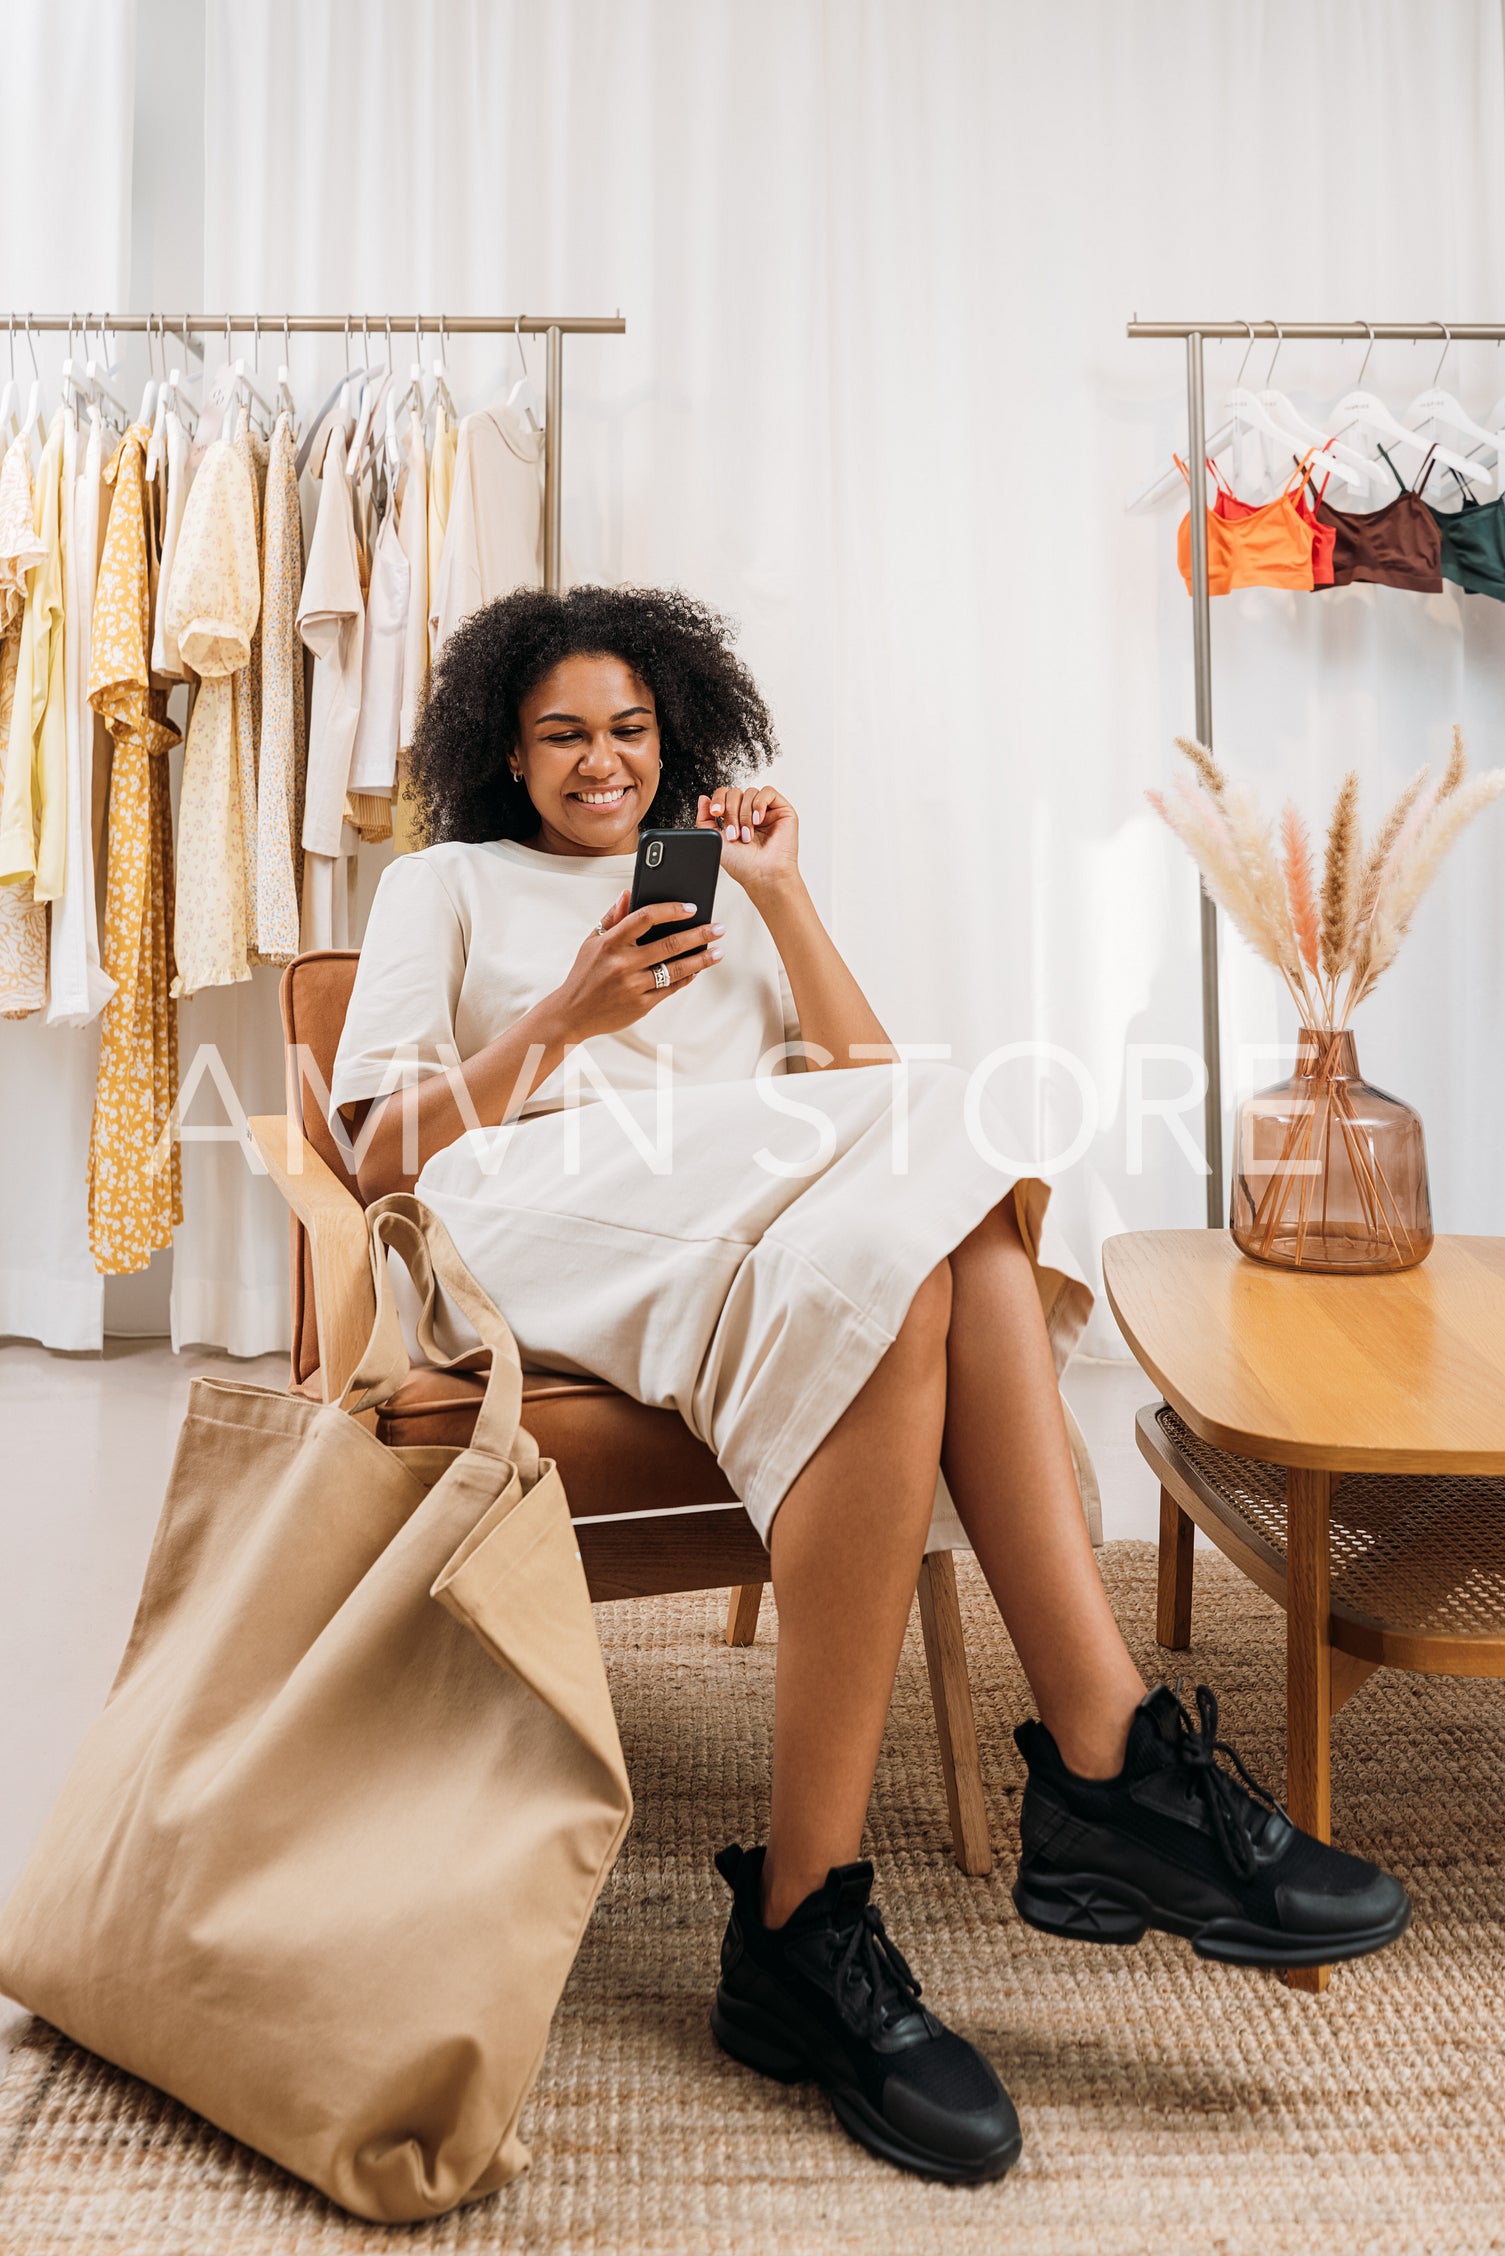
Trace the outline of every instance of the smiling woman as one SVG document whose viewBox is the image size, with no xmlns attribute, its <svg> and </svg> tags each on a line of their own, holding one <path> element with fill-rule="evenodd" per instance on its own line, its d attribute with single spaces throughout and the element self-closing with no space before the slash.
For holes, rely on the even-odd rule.
<svg viewBox="0 0 1505 2256">
<path fill-rule="evenodd" d="M 727 621 L 681 591 L 584 586 L 562 596 L 524 589 L 476 613 L 447 640 L 409 766 L 423 841 L 529 839 L 553 853 L 607 854 L 631 845 L 640 824 L 687 828 L 696 822 L 698 800 L 728 776 L 765 767 L 778 751 L 772 723 L 758 686 L 731 646 Z"/>
<path fill-rule="evenodd" d="M 515 1333 L 526 1365 L 597 1376 L 640 1402 L 672 1408 L 710 1446 L 769 1549 L 779 1622 L 769 1842 L 717 1858 L 734 1897 L 712 2027 L 732 2056 L 781 2080 L 816 2076 L 853 2134 L 887 2158 L 950 2180 L 999 2176 L 1020 2149 L 1013 2108 L 989 2064 L 931 2013 L 875 1910 L 860 1838 L 891 1686 L 944 1461 L 950 1493 L 1018 1649 L 1044 1720 L 1029 1727 L 1026 1850 L 1069 1844 L 1078 1864 L 1035 1871 L 1024 1914 L 1053 1929 L 1133 1940 L 1148 1922 L 1200 1937 L 1210 1903 L 1243 1913 L 1240 1949 L 1327 1960 L 1378 1947 L 1409 1911 L 1397 1884 L 1292 1832 L 1218 1775 L 1217 1827 L 1230 1864 L 1209 1887 L 1192 1782 L 1211 1762 L 1166 1691 L 1148 1708 L 1092 1560 L 1057 1383 L 1092 1297 L 1052 1235 L 1046 1184 L 1003 1155 L 1031 1148 L 988 1090 L 973 1122 L 964 1075 L 950 1064 L 903 1065 L 816 909 L 799 870 L 797 811 L 777 788 L 748 779 L 773 753 L 769 716 L 720 619 L 678 592 L 584 588 L 505 597 L 456 630 L 437 674 L 413 762 L 430 843 L 383 872 L 333 1073 L 333 1101 L 361 1119 L 360 1182 L 367 1196 L 414 1183 Z M 633 847 L 644 823 L 720 832 L 719 922 L 655 938 L 692 904 L 629 909 Z M 1287 1857 L 1323 1936 L 1277 1930 L 1267 1901 L 1237 1889 Z M 1144 1783 L 1178 1816 L 1148 1845 L 1135 1830 Z M 782 1079 L 791 1050 L 817 1070 Z"/>
</svg>

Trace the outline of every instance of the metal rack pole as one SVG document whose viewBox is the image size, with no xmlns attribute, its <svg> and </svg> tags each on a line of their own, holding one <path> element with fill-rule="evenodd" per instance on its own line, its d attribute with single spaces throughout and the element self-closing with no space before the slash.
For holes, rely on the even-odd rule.
<svg viewBox="0 0 1505 2256">
<path fill-rule="evenodd" d="M 562 412 L 562 325 L 555 323 L 547 328 L 544 490 L 544 587 L 551 592 L 559 588 L 562 576 L 562 494 L 561 471 Z"/>
<path fill-rule="evenodd" d="M 1233 339 L 1246 343 L 1250 337 L 1285 341 L 1318 340 L 1366 343 L 1372 338 L 1376 341 L 1435 341 L 1505 343 L 1505 325 L 1446 322 L 1434 318 L 1415 323 L 1370 323 L 1362 321 L 1331 323 L 1256 321 L 1141 322 L 1137 318 L 1126 324 L 1126 334 L 1132 339 L 1176 340 L 1199 334 L 1205 339 Z"/>
<path fill-rule="evenodd" d="M 370 312 L 333 315 L 298 315 L 264 312 L 252 314 L 181 314 L 168 311 L 128 315 L 91 311 L 86 315 L 91 330 L 115 333 L 260 332 L 270 339 L 274 332 L 339 334 L 362 327 L 442 332 L 449 335 L 508 333 L 623 334 L 627 328 L 624 316 L 574 317 L 527 315 L 466 315 Z M 18 310 L 4 319 L 18 340 L 27 332 L 63 332 L 80 329 L 85 318 L 82 313 L 41 315 Z"/>
<path fill-rule="evenodd" d="M 1204 459 L 1206 442 L 1203 343 L 1201 334 L 1193 331 L 1186 338 L 1189 495 L 1193 624 L 1195 728 L 1198 741 L 1212 748 L 1211 625 L 1207 551 Z M 1204 885 L 1199 897 L 1200 919 L 1202 1034 L 1207 1083 L 1204 1099 L 1204 1148 L 1207 1166 L 1206 1207 L 1208 1227 L 1221 1228 L 1224 1220 L 1222 1097 L 1217 910 Z"/>
</svg>

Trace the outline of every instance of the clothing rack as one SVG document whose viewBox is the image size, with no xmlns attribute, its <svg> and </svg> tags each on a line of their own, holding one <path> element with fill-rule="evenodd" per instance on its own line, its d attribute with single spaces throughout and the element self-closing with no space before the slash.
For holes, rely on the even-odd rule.
<svg viewBox="0 0 1505 2256">
<path fill-rule="evenodd" d="M 16 340 L 40 332 L 82 333 L 86 343 L 90 331 L 165 337 L 247 332 L 255 338 L 320 333 L 368 342 L 373 329 L 385 338 L 433 331 L 442 346 L 445 335 L 543 334 L 547 341 L 544 438 L 544 587 L 553 591 L 560 583 L 562 556 L 561 418 L 563 337 L 568 334 L 621 335 L 627 329 L 623 316 L 358 314 L 308 315 L 253 313 L 116 315 L 91 311 L 58 316 L 16 312 L 4 318 L 13 359 Z"/>
<path fill-rule="evenodd" d="M 1505 343 L 1505 326 L 1482 324 L 1336 322 L 1142 322 L 1136 317 L 1125 326 L 1129 339 L 1184 340 L 1186 350 L 1187 464 L 1204 462 L 1206 434 L 1203 349 L 1205 340 L 1271 341 L 1318 340 L 1372 344 L 1380 341 Z M 1200 897 L 1201 979 L 1203 1052 L 1208 1078 L 1204 1107 L 1204 1146 L 1207 1163 L 1207 1225 L 1213 1229 L 1225 1226 L 1217 911 L 1204 885 Z M 1203 745 L 1212 746 L 1211 616 L 1204 508 L 1189 508 L 1196 736 Z"/>
</svg>

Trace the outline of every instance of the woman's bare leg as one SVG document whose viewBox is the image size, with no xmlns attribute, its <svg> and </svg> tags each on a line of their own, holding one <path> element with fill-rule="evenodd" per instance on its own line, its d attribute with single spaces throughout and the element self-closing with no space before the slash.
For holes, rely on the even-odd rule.
<svg viewBox="0 0 1505 2256">
<path fill-rule="evenodd" d="M 771 1824 L 764 1874 L 764 1918 L 776 1927 L 826 1878 L 829 1868 L 857 1859 L 871 1785 L 933 1506 L 945 1411 L 946 1341 L 952 1294 L 944 1262 L 923 1283 L 891 1348 L 786 1494 L 773 1523 L 770 1548 L 778 1624 Z"/>
<path fill-rule="evenodd" d="M 952 1254 L 953 1293 L 942 1464 L 957 1510 L 1003 1616 L 1044 1721 L 1069 1768 L 1083 1776 L 1112 1777 L 1121 1767 L 1130 1717 L 1145 1687 L 1124 1645 L 1101 1582 L 1081 1507 L 1053 1363 L 1032 1269 L 1010 1200 L 993 1211 Z"/>
</svg>

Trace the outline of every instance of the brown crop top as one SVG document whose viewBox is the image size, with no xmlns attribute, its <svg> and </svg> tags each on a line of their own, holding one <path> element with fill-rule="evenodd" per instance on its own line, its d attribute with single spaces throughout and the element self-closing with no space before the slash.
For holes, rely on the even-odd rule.
<svg viewBox="0 0 1505 2256">
<path fill-rule="evenodd" d="M 1318 523 L 1332 527 L 1335 535 L 1332 583 L 1337 588 L 1361 581 L 1427 593 L 1441 592 L 1441 536 L 1436 518 L 1419 493 L 1431 469 L 1432 451 L 1428 451 L 1414 488 L 1407 488 L 1386 454 L 1385 458 L 1401 489 L 1396 498 L 1372 512 L 1351 514 L 1337 510 L 1324 500 L 1317 507 Z"/>
</svg>

